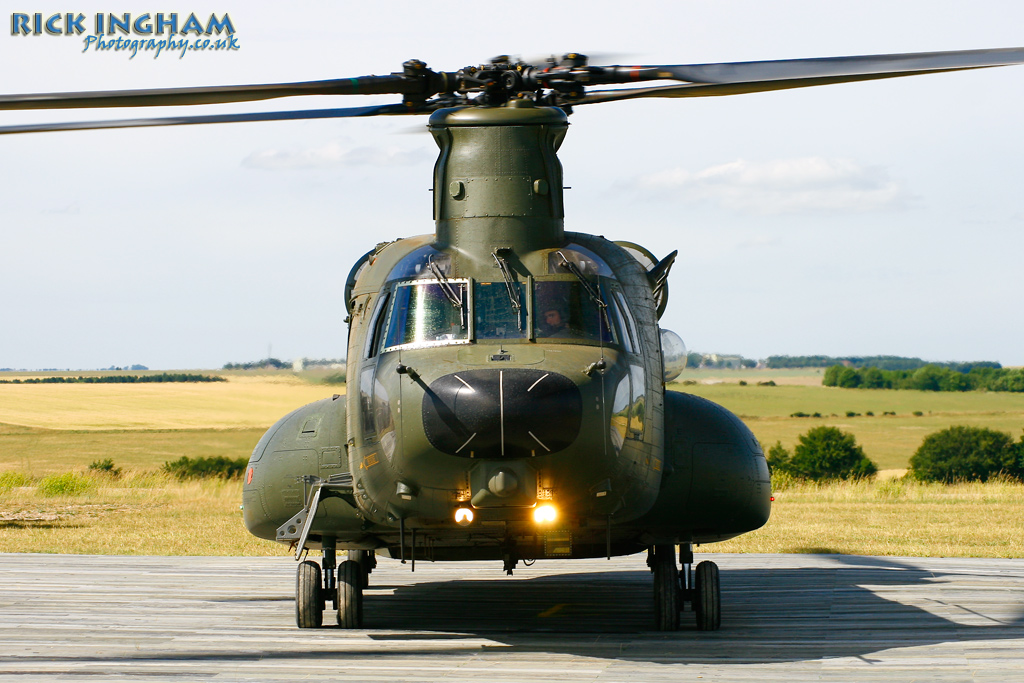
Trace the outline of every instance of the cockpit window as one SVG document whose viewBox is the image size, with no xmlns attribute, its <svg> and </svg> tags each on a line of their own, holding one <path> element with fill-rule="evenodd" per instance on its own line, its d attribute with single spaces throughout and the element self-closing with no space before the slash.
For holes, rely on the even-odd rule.
<svg viewBox="0 0 1024 683">
<path fill-rule="evenodd" d="M 436 275 L 430 267 L 431 262 L 444 276 L 451 276 L 451 256 L 431 245 L 425 245 L 414 250 L 400 260 L 392 269 L 386 278 L 389 282 L 397 280 L 412 279 L 436 279 Z"/>
<path fill-rule="evenodd" d="M 615 339 L 608 323 L 609 317 L 578 281 L 559 281 L 538 281 L 535 286 L 534 331 L 538 339 L 549 338 L 583 339 L 607 343 L 615 343 Z M 607 298 L 603 293 L 601 298 Z"/>
<path fill-rule="evenodd" d="M 526 293 L 524 284 L 520 282 L 510 284 L 518 294 L 517 298 L 509 292 L 509 285 L 503 282 L 475 282 L 474 291 L 475 333 L 476 339 L 502 339 L 525 338 L 527 333 Z M 519 306 L 517 310 L 513 301 Z"/>
<path fill-rule="evenodd" d="M 571 243 L 564 247 L 550 252 L 548 258 L 548 273 L 553 274 L 562 274 L 567 272 L 562 265 L 563 259 L 572 263 L 586 276 L 602 276 L 609 277 L 613 275 L 612 270 L 602 258 L 590 250 L 575 243 Z"/>
<path fill-rule="evenodd" d="M 414 348 L 456 343 L 469 343 L 468 318 L 468 280 L 448 280 L 443 283 L 435 281 L 402 283 L 395 287 L 382 350 L 387 351 L 402 348 Z"/>
</svg>

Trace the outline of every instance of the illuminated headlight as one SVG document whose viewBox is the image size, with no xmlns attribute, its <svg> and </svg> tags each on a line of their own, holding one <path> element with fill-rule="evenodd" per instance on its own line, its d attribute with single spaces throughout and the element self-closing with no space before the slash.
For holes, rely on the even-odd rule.
<svg viewBox="0 0 1024 683">
<path fill-rule="evenodd" d="M 464 526 L 471 524 L 474 518 L 473 511 L 469 508 L 465 507 L 461 507 L 456 509 L 454 517 L 457 524 Z"/>
<path fill-rule="evenodd" d="M 557 510 L 553 505 L 547 504 L 538 506 L 534 510 L 533 515 L 535 523 L 544 524 L 554 522 L 557 517 Z"/>
</svg>

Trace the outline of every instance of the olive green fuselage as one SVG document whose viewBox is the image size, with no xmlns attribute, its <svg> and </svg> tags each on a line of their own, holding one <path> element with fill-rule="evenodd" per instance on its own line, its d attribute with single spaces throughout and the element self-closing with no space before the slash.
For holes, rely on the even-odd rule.
<svg viewBox="0 0 1024 683">
<path fill-rule="evenodd" d="M 418 556 L 433 559 L 572 557 L 633 553 L 655 543 L 716 541 L 759 527 L 768 519 L 770 493 L 764 454 L 745 426 L 727 411 L 703 400 L 665 391 L 655 289 L 648 271 L 629 251 L 605 238 L 563 231 L 561 167 L 555 154 L 568 125 L 562 111 L 515 100 L 505 107 L 441 110 L 431 116 L 430 129 L 441 150 L 434 176 L 435 234 L 380 244 L 356 265 L 346 288 L 350 321 L 346 394 L 296 410 L 268 431 L 254 452 L 243 493 L 246 525 L 256 536 L 281 539 L 280 527 L 304 508 L 312 482 L 351 474 L 351 495 L 324 498 L 310 527 L 309 543 L 398 552 L 401 535 L 415 531 Z M 555 520 L 535 522 L 534 513 L 540 506 L 553 506 Z M 455 522 L 460 509 L 471 511 L 472 521 Z"/>
</svg>

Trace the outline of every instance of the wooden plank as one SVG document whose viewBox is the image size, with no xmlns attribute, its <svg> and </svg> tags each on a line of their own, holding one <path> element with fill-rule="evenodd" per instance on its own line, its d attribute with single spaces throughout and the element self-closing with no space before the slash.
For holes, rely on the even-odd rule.
<svg viewBox="0 0 1024 683">
<path fill-rule="evenodd" d="M 365 681 L 566 681 L 673 681 L 691 679 L 749 681 L 998 681 L 1015 680 L 1024 668 L 1024 562 L 1017 560 L 946 558 L 883 558 L 825 555 L 703 555 L 718 562 L 722 570 L 723 628 L 714 634 L 696 631 L 692 614 L 682 614 L 683 629 L 672 634 L 653 631 L 651 580 L 642 555 L 611 560 L 543 561 L 505 577 L 499 563 L 418 563 L 415 574 L 394 560 L 381 559 L 365 597 L 366 630 L 340 631 L 328 611 L 323 630 L 298 630 L 294 625 L 292 596 L 296 563 L 290 558 L 126 557 L 0 554 L 0 680 L 276 681 L 298 678 Z"/>
</svg>

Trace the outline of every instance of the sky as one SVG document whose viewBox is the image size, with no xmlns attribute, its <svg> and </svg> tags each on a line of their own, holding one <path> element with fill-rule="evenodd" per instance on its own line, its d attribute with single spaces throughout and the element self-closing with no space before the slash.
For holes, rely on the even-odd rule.
<svg viewBox="0 0 1024 683">
<path fill-rule="evenodd" d="M 659 257 L 679 249 L 662 326 L 680 334 L 690 350 L 745 355 L 903 355 L 935 360 L 991 360 L 1024 366 L 1024 192 L 1019 191 L 1024 172 L 1024 66 L 728 97 L 617 102 L 577 108 L 560 154 L 566 181 L 566 229 L 639 242 Z M 0 368 L 98 368 L 139 363 L 155 369 L 213 368 L 272 355 L 282 359 L 344 357 L 346 345 L 344 282 L 353 261 L 379 241 L 432 232 L 430 184 L 436 149 L 419 117 L 372 118 L 0 136 Z M 593 55 L 592 63 L 680 64 L 1021 46 L 1024 6 L 1019 0 L 779 0 L 736 0 L 563 4 L 293 2 L 175 2 L 158 11 L 231 16 L 239 49 L 229 52 L 170 54 L 83 51 L 83 36 L 11 36 L 11 10 L 5 8 L 0 36 L 0 94 L 302 81 L 394 72 L 410 57 L 449 71 L 503 54 L 537 57 L 573 51 Z M 0 112 L 0 125 L 177 114 L 178 108 L 134 110 Z M 396 101 L 390 97 L 342 97 L 189 108 L 188 114 L 364 105 Z M 83 12 L 90 27 L 95 12 L 155 12 L 152 4 L 83 2 L 20 5 L 18 12 Z"/>
</svg>

